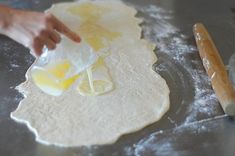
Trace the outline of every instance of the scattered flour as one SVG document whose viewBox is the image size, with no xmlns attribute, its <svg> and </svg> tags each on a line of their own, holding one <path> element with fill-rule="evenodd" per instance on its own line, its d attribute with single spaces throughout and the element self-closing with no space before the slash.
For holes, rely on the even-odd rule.
<svg viewBox="0 0 235 156">
<path fill-rule="evenodd" d="M 137 7 L 141 14 L 146 15 L 146 16 L 142 25 L 143 31 L 143 37 L 149 39 L 154 42 L 157 46 L 157 52 L 163 53 L 167 55 L 173 59 L 173 61 L 180 65 L 190 76 L 192 79 L 193 87 L 195 96 L 193 102 L 188 104 L 187 112 L 187 116 L 184 122 L 187 124 L 188 123 L 199 120 L 204 119 L 204 116 L 209 117 L 215 116 L 217 114 L 218 104 L 216 97 L 211 87 L 211 85 L 202 65 L 202 63 L 199 57 L 198 52 L 196 46 L 188 41 L 190 38 L 181 33 L 180 30 L 169 22 L 170 19 L 173 18 L 173 11 L 167 11 L 154 5 L 151 5 L 146 7 Z M 158 66 L 156 71 L 167 70 L 164 66 Z M 179 77 L 183 77 L 183 75 L 178 75 Z M 173 77 L 176 75 L 172 75 Z M 172 121 L 172 119 L 168 119 Z"/>
<path fill-rule="evenodd" d="M 221 126 L 216 122 L 210 122 L 213 120 L 218 120 L 227 116 L 228 115 L 222 115 L 220 116 L 214 117 L 207 119 L 190 123 L 186 125 L 185 124 L 180 126 L 173 129 L 166 130 L 153 133 L 149 136 L 141 140 L 136 144 L 133 147 L 133 152 L 135 156 L 150 155 L 171 155 L 176 156 L 187 155 L 191 155 L 190 150 L 189 151 L 182 149 L 181 144 L 189 144 L 188 148 L 192 149 L 192 147 L 188 141 L 189 138 L 198 137 L 197 134 L 202 133 L 205 135 L 210 134 L 212 130 L 219 126 Z M 183 133 L 186 142 L 181 142 L 179 145 L 178 141 L 182 136 Z M 201 143 L 200 147 L 204 147 L 208 146 L 209 142 L 205 142 Z M 187 145 L 183 147 L 187 148 Z"/>
<path fill-rule="evenodd" d="M 19 68 L 20 66 L 20 65 L 12 63 L 13 64 L 10 64 L 12 68 Z"/>
<path fill-rule="evenodd" d="M 151 40 L 157 45 L 157 49 L 156 49 L 158 53 L 163 53 L 171 57 L 173 61 L 180 65 L 189 74 L 192 79 L 192 84 L 194 91 L 194 98 L 191 103 L 187 103 L 187 107 L 186 112 L 187 115 L 181 123 L 178 123 L 171 118 L 167 117 L 170 122 L 175 125 L 175 128 L 167 130 L 155 132 L 148 136 L 142 139 L 136 144 L 128 148 L 128 153 L 133 152 L 135 156 L 146 155 L 185 155 L 184 151 L 176 151 L 173 146 L 175 145 L 173 136 L 162 138 L 157 138 L 171 131 L 168 135 L 173 135 L 188 128 L 197 133 L 201 133 L 209 131 L 211 129 L 199 123 L 212 120 L 216 118 L 215 116 L 218 115 L 218 110 L 220 107 L 217 100 L 208 78 L 205 72 L 198 54 L 196 46 L 189 42 L 188 43 L 189 38 L 181 33 L 179 29 L 170 23 L 169 20 L 173 18 L 173 11 L 167 11 L 155 5 L 151 5 L 146 7 L 140 6 L 142 7 L 136 6 L 141 15 L 145 16 L 144 21 L 142 25 L 143 31 L 143 37 Z M 163 66 L 158 66 L 156 70 L 158 71 L 165 70 L 170 70 Z M 183 75 L 177 75 L 182 78 L 182 80 L 184 84 Z M 185 102 L 183 98 L 182 103 Z M 225 117 L 223 115 L 218 117 Z"/>
</svg>

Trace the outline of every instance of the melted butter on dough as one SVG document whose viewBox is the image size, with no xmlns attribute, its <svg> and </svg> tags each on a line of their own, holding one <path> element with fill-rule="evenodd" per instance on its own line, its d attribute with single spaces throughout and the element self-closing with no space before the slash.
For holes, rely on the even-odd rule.
<svg viewBox="0 0 235 156">
<path fill-rule="evenodd" d="M 109 42 L 115 39 L 120 36 L 120 33 L 118 32 L 113 32 L 106 29 L 100 25 L 96 23 L 88 21 L 87 21 L 83 23 L 82 24 L 78 29 L 79 34 L 86 40 L 86 42 L 90 44 L 95 51 L 98 51 L 106 46 L 108 46 L 104 44 L 109 41 Z"/>
<path fill-rule="evenodd" d="M 68 8 L 67 10 L 74 15 L 76 15 L 80 17 L 83 21 L 89 21 L 96 22 L 102 18 L 100 17 L 104 14 L 110 12 L 108 11 L 112 11 L 107 7 L 103 6 L 94 4 L 95 3 L 89 2 L 85 2 L 87 3 L 84 3 L 78 6 L 76 5 Z"/>
<path fill-rule="evenodd" d="M 78 6 L 69 7 L 67 10 L 72 14 L 81 17 L 81 24 L 78 29 L 79 34 L 80 34 L 85 41 L 97 52 L 103 48 L 107 47 L 114 39 L 121 36 L 121 32 L 110 31 L 101 25 L 99 23 L 103 15 L 106 14 L 111 11 L 109 8 L 91 3 L 87 2 L 89 3 L 84 3 Z M 87 95 L 100 95 L 108 92 L 112 90 L 114 85 L 108 72 L 108 68 L 106 64 L 104 62 L 102 58 L 101 58 L 93 65 L 92 69 L 88 69 L 88 70 L 84 72 L 83 77 L 77 89 L 78 89 L 79 93 L 84 96 Z M 92 80 L 94 76 L 95 80 Z"/>
<path fill-rule="evenodd" d="M 50 95 L 57 96 L 61 95 L 63 91 L 69 88 L 69 87 L 81 76 L 77 74 L 70 77 L 67 76 L 71 69 L 74 68 L 75 68 L 70 61 L 66 60 L 62 61 L 61 61 L 48 64 L 48 65 L 43 68 L 39 67 L 33 67 L 33 70 L 31 70 L 31 75 L 34 82 L 41 90 Z"/>
<path fill-rule="evenodd" d="M 82 14 L 85 16 L 91 12 L 86 8 L 91 8 L 95 6 L 106 7 L 104 14 L 102 9 L 98 10 L 96 24 L 100 26 L 109 32 L 118 32 L 122 35 L 113 38 L 109 45 L 109 55 L 102 57 L 104 63 L 99 63 L 91 68 L 92 72 L 93 85 L 96 86 L 96 80 L 102 80 L 101 90 L 104 90 L 103 86 L 110 86 L 115 85 L 115 90 L 101 96 L 81 96 L 73 89 L 75 88 L 89 95 L 89 87 L 87 74 L 83 73 L 79 79 L 79 83 L 65 91 L 61 96 L 55 97 L 46 94 L 36 87 L 33 82 L 28 70 L 26 74 L 27 80 L 17 87 L 25 96 L 15 111 L 11 113 L 11 118 L 19 122 L 23 122 L 35 133 L 37 141 L 46 144 L 51 144 L 63 146 L 78 146 L 104 144 L 114 143 L 121 135 L 139 130 L 150 124 L 159 120 L 169 108 L 169 89 L 165 81 L 162 77 L 152 70 L 152 64 L 156 62 L 156 57 L 153 52 L 154 46 L 147 41 L 140 38 L 141 34 L 141 29 L 139 26 L 141 20 L 135 17 L 136 10 L 120 1 L 101 0 L 97 1 L 88 1 L 84 0 L 79 2 L 57 4 L 48 10 L 72 29 L 77 32 L 82 23 L 86 21 Z M 94 33 L 99 33 L 100 27 L 95 26 Z M 81 6 L 86 6 L 84 10 L 76 11 Z M 69 11 L 72 6 L 72 12 L 76 12 L 76 16 Z M 96 14 L 92 14 L 89 18 L 95 18 Z M 96 46 L 89 44 L 99 49 L 100 45 Z M 100 40 L 108 37 L 104 35 Z M 102 77 L 105 72 L 107 77 Z M 95 90 L 100 87 L 94 87 Z M 112 81 L 112 85 L 108 83 Z"/>
<path fill-rule="evenodd" d="M 77 89 L 80 95 L 87 96 L 94 96 L 103 94 L 109 92 L 114 89 L 113 84 L 111 77 L 108 72 L 108 66 L 104 62 L 102 57 L 106 57 L 109 55 L 101 55 L 97 62 L 91 67 L 93 69 L 88 69 L 81 74 L 71 77 L 67 78 L 67 74 L 73 67 L 72 63 L 67 60 L 62 61 L 64 62 L 49 63 L 49 65 L 44 68 L 37 69 L 33 68 L 32 77 L 36 85 L 46 93 L 56 96 L 60 95 L 67 89 L 82 75 L 82 79 L 78 85 Z M 87 2 L 89 3 L 84 3 L 78 6 L 69 7 L 67 10 L 72 14 L 81 17 L 81 24 L 78 28 L 78 32 L 87 43 L 97 52 L 98 52 L 104 48 L 107 48 L 110 43 L 117 38 L 121 36 L 120 32 L 109 31 L 109 30 L 99 24 L 99 22 L 103 14 L 108 13 L 111 9 Z"/>
<path fill-rule="evenodd" d="M 107 67 L 106 66 L 103 58 L 99 58 L 97 61 L 91 68 L 87 69 L 87 71 L 83 72 L 81 80 L 77 88 L 78 91 L 81 95 L 86 96 L 95 96 L 104 94 L 114 89 L 114 85 L 112 81 Z"/>
<path fill-rule="evenodd" d="M 74 15 L 77 15 L 82 18 L 81 23 L 82 23 L 78 29 L 78 31 L 81 36 L 81 37 L 85 39 L 87 43 L 89 43 L 95 51 L 98 51 L 106 46 L 104 42 L 111 41 L 120 36 L 121 36 L 121 33 L 119 32 L 110 31 L 101 25 L 99 24 L 100 18 L 101 20 L 102 15 L 106 14 L 111 11 L 111 10 L 106 7 L 105 7 L 91 3 L 87 2 L 89 3 L 85 3 L 78 6 L 68 7 L 68 11 Z"/>
</svg>

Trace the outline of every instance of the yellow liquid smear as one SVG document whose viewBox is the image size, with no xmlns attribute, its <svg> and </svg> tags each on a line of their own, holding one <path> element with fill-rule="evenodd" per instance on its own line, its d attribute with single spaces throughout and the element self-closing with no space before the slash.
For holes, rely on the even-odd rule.
<svg viewBox="0 0 235 156">
<path fill-rule="evenodd" d="M 113 85 L 109 83 L 109 82 L 101 80 L 94 80 L 93 82 L 94 90 L 95 90 L 94 93 L 91 89 L 91 87 L 88 81 L 83 81 L 81 85 L 79 86 L 78 90 L 81 95 L 86 96 L 95 96 L 104 94 L 110 91 L 111 90 L 113 89 L 110 87 L 109 88 L 111 89 L 107 89 L 107 86 L 109 86 Z"/>
<path fill-rule="evenodd" d="M 67 61 L 63 61 L 59 63 L 55 63 L 47 66 L 46 69 L 47 67 L 48 73 L 49 73 L 58 78 L 64 78 L 66 74 L 69 70 L 72 65 L 69 61 L 65 60 Z"/>
<path fill-rule="evenodd" d="M 83 20 L 89 20 L 87 19 L 94 21 L 96 21 L 100 20 L 101 16 L 102 15 L 108 12 L 110 9 L 106 7 L 97 5 L 90 2 L 85 2 L 87 3 L 80 4 L 79 6 L 75 6 L 68 8 L 68 11 L 74 15 L 79 15 L 82 19 Z"/>
<path fill-rule="evenodd" d="M 78 6 L 74 6 L 67 9 L 71 14 L 75 15 L 79 15 L 79 16 L 82 20 L 80 27 L 78 28 L 78 32 L 85 41 L 90 44 L 91 47 L 96 51 L 98 51 L 106 46 L 104 42 L 110 42 L 117 38 L 117 37 L 121 36 L 121 33 L 108 30 L 108 29 L 103 26 L 99 24 L 99 21 L 103 15 L 109 11 L 110 10 L 104 7 L 88 2 L 82 4 Z"/>
<path fill-rule="evenodd" d="M 63 61 L 61 62 L 50 64 L 43 68 L 38 67 L 34 67 L 31 72 L 32 77 L 35 84 L 43 91 L 48 94 L 52 95 L 57 96 L 61 95 L 63 91 L 69 88 L 79 77 L 79 75 L 75 75 L 70 77 L 67 76 L 72 66 L 72 64 L 68 61 Z"/>
<path fill-rule="evenodd" d="M 106 68 L 103 58 L 99 58 L 96 63 L 86 71 L 86 73 L 84 73 L 84 77 L 78 86 L 78 88 L 77 89 L 80 94 L 84 96 L 95 96 L 104 94 L 111 91 L 113 88 L 113 84 L 107 72 L 109 71 Z M 96 79 L 96 77 L 94 77 L 95 72 L 100 72 L 100 74 L 104 74 L 105 75 L 109 77 L 103 77 L 103 79 Z"/>
<path fill-rule="evenodd" d="M 116 32 L 109 31 L 109 30 L 98 24 L 89 21 L 85 21 L 87 22 L 82 23 L 78 30 L 80 35 L 84 38 L 87 43 L 96 51 L 98 51 L 107 46 L 105 42 L 110 42 L 114 40 L 115 39 L 120 36 L 120 33 Z"/>
<path fill-rule="evenodd" d="M 121 33 L 119 32 L 112 31 L 100 24 L 101 17 L 111 10 L 107 9 L 109 8 L 88 2 L 83 2 L 85 3 L 68 8 L 68 10 L 67 11 L 76 16 L 78 16 L 81 20 L 81 24 L 77 30 L 78 32 L 85 41 L 96 51 L 98 51 L 109 46 L 108 44 L 117 38 L 121 36 Z M 112 90 L 113 88 L 113 84 L 108 73 L 107 74 L 108 70 L 107 67 L 103 60 L 103 58 L 99 58 L 97 62 L 89 69 L 87 69 L 86 73 L 84 73 L 85 76 L 81 81 L 77 89 L 80 94 L 85 96 L 89 96 L 100 95 L 108 92 Z M 103 79 L 96 79 L 95 75 L 98 71 L 100 73 L 104 72 L 103 74 L 107 76 L 102 78 L 105 78 Z"/>
</svg>

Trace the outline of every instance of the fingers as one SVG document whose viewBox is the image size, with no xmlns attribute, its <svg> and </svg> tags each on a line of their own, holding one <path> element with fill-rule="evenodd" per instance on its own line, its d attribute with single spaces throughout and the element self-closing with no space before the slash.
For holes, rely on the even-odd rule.
<svg viewBox="0 0 235 156">
<path fill-rule="evenodd" d="M 54 27 L 57 31 L 63 34 L 72 40 L 76 42 L 80 42 L 81 40 L 80 36 L 74 32 L 72 31 L 65 25 L 55 17 L 56 16 L 50 15 L 52 16 L 51 18 L 53 19 Z"/>
<path fill-rule="evenodd" d="M 81 40 L 81 38 L 76 33 L 72 31 L 65 25 L 54 16 L 51 14 L 49 13 L 43 16 L 45 20 L 43 20 L 41 26 L 35 28 L 38 28 L 34 30 L 31 36 L 32 39 L 31 42 L 30 46 L 32 51 L 34 51 L 36 55 L 40 56 L 42 54 L 42 50 L 45 45 L 49 50 L 52 50 L 56 48 L 56 44 L 60 42 L 61 40 L 60 34 L 58 32 L 62 33 L 63 34 L 72 40 L 76 42 L 80 42 Z"/>
<path fill-rule="evenodd" d="M 59 43 L 61 40 L 61 38 L 59 34 L 54 30 L 52 31 L 50 31 L 49 36 L 52 41 L 56 43 Z"/>
<path fill-rule="evenodd" d="M 39 38 L 35 38 L 33 44 L 31 45 L 33 45 L 31 49 L 32 50 L 34 51 L 37 56 L 40 56 L 42 53 L 43 47 L 45 46 L 50 50 L 52 50 L 56 48 L 56 42 L 50 38 L 46 37 L 48 38 L 41 38 L 37 37 Z"/>
<path fill-rule="evenodd" d="M 32 47 L 29 48 L 33 51 L 34 51 L 34 53 L 38 56 L 40 56 L 42 53 L 42 51 L 44 44 L 40 38 L 35 38 L 33 42 Z"/>
<path fill-rule="evenodd" d="M 56 43 L 52 40 L 50 38 L 46 38 L 44 41 L 44 43 L 49 50 L 52 50 L 56 48 Z"/>
</svg>

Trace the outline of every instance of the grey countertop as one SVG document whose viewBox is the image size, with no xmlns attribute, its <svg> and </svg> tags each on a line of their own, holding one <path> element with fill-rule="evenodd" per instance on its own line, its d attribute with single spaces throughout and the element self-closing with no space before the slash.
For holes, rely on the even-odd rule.
<svg viewBox="0 0 235 156">
<path fill-rule="evenodd" d="M 10 112 L 15 110 L 23 96 L 13 88 L 25 80 L 25 73 L 29 66 L 33 63 L 34 59 L 29 53 L 27 49 L 17 43 L 6 37 L 0 35 L 0 156 L 65 156 L 96 155 L 104 156 L 134 155 L 173 155 L 218 155 L 233 156 L 235 152 L 235 122 L 233 118 L 224 115 L 218 102 L 215 97 L 202 66 L 198 53 L 196 49 L 192 50 L 188 53 L 184 50 L 180 51 L 181 45 L 185 44 L 195 48 L 195 43 L 192 32 L 193 23 L 200 22 L 204 23 L 214 40 L 224 62 L 227 65 L 232 54 L 235 53 L 235 1 L 231 0 L 152 0 L 145 1 L 143 0 L 126 0 L 127 4 L 134 6 L 140 12 L 136 15 L 144 19 L 143 28 L 143 36 L 150 39 L 157 44 L 164 42 L 166 51 L 162 48 L 157 46 L 156 52 L 159 58 L 158 62 L 153 65 L 153 69 L 159 73 L 165 78 L 170 89 L 171 107 L 161 120 L 137 132 L 122 136 L 116 143 L 111 145 L 84 147 L 63 148 L 54 146 L 47 146 L 36 142 L 34 136 L 25 125 L 17 123 L 10 118 Z M 5 4 L 14 7 L 42 11 L 50 7 L 52 3 L 59 2 L 61 0 L 0 0 L 0 4 Z M 171 34 L 166 37 L 157 37 L 158 33 L 149 35 L 145 32 L 145 28 L 149 30 L 162 24 L 161 22 L 166 22 L 177 28 L 177 32 Z M 140 9 L 151 5 L 164 9 L 165 13 L 159 12 L 159 14 L 169 14 L 172 17 L 165 20 L 160 19 L 158 20 L 151 19 L 150 13 Z M 181 42 L 173 44 L 173 39 L 180 39 Z M 175 50 L 177 52 L 182 52 L 181 55 L 175 53 L 171 54 L 169 53 Z M 179 61 L 175 56 L 180 56 L 183 61 Z M 195 80 L 200 81 L 195 84 Z"/>
</svg>

